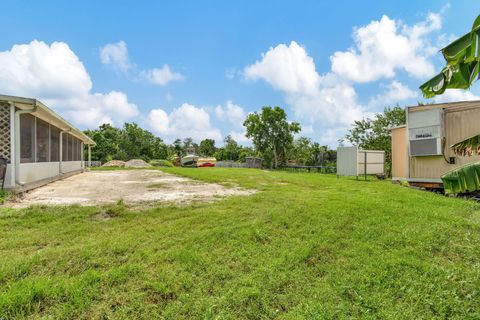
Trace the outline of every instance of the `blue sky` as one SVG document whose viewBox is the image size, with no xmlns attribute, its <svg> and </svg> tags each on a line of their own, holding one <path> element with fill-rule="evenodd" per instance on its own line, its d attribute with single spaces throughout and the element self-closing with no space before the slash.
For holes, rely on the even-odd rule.
<svg viewBox="0 0 480 320">
<path fill-rule="evenodd" d="M 377 112 L 387 105 L 411 105 L 422 99 L 417 87 L 440 69 L 443 63 L 438 49 L 456 36 L 467 32 L 476 16 L 480 13 L 480 3 L 473 1 L 382 1 L 324 2 L 320 1 L 85 1 L 21 1 L 4 3 L 0 34 L 0 93 L 38 97 L 81 128 L 93 127 L 106 120 L 120 126 L 124 121 L 136 121 L 168 141 L 178 137 L 192 136 L 197 140 L 208 136 L 219 141 L 229 133 L 245 144 L 241 120 L 248 112 L 257 111 L 264 105 L 279 105 L 286 109 L 291 120 L 299 121 L 305 130 L 302 134 L 333 147 L 354 120 Z M 474 99 L 480 94 L 477 85 L 469 92 L 454 92 L 442 97 L 443 101 Z"/>
</svg>

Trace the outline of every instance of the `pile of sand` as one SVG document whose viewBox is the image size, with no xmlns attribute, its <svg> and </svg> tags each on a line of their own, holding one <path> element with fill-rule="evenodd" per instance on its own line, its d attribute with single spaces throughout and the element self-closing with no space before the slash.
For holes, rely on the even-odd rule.
<svg viewBox="0 0 480 320">
<path fill-rule="evenodd" d="M 125 167 L 126 163 L 124 161 L 116 160 L 112 160 L 108 162 L 102 165 L 102 166 L 107 167 Z"/>
<path fill-rule="evenodd" d="M 131 167 L 140 168 L 144 167 L 148 167 L 152 166 L 143 160 L 141 159 L 133 159 L 126 162 L 125 162 L 124 166 L 127 167 Z"/>
</svg>

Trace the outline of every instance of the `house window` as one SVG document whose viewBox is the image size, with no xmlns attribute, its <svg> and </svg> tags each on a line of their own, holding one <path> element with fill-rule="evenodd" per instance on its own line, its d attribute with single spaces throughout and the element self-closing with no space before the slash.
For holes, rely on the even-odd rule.
<svg viewBox="0 0 480 320">
<path fill-rule="evenodd" d="M 58 162 L 59 160 L 59 140 L 60 130 L 54 126 L 50 126 L 50 161 L 53 162 Z"/>
<path fill-rule="evenodd" d="M 49 162 L 49 131 L 50 131 L 49 124 L 46 122 L 37 118 L 36 121 L 36 162 Z"/>
<path fill-rule="evenodd" d="M 21 163 L 30 163 L 35 162 L 35 117 L 29 114 L 20 114 L 20 158 Z"/>
<path fill-rule="evenodd" d="M 74 138 L 69 133 L 68 138 L 68 152 L 67 161 L 73 161 L 74 149 Z"/>
<path fill-rule="evenodd" d="M 68 134 L 64 133 L 63 135 L 62 133 L 62 161 L 68 161 Z"/>
<path fill-rule="evenodd" d="M 82 142 L 79 140 L 77 140 L 77 155 L 76 159 L 77 161 L 81 161 L 81 152 Z"/>
<path fill-rule="evenodd" d="M 75 161 L 77 161 L 78 151 L 78 141 L 74 136 L 73 141 L 73 156 L 72 160 Z"/>
</svg>

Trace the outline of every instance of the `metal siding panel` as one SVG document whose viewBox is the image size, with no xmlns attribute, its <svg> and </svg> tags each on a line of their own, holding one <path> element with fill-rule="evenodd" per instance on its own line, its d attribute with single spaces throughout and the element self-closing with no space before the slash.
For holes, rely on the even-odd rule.
<svg viewBox="0 0 480 320">
<path fill-rule="evenodd" d="M 357 155 L 358 151 L 357 147 L 337 147 L 337 175 L 353 176 L 357 176 Z"/>
<path fill-rule="evenodd" d="M 399 128 L 392 130 L 392 177 L 397 178 L 407 178 L 408 151 L 407 138 L 407 131 L 406 127 L 402 128 Z"/>
</svg>

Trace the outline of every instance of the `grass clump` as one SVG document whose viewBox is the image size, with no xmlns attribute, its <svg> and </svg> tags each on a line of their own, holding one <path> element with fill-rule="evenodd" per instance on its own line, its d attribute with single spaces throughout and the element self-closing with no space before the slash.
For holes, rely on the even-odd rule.
<svg viewBox="0 0 480 320">
<path fill-rule="evenodd" d="M 154 159 L 149 161 L 149 164 L 156 167 L 174 167 L 174 166 L 170 161 L 161 159 Z"/>
<path fill-rule="evenodd" d="M 10 196 L 11 195 L 7 192 L 3 190 L 0 190 L 0 205 L 5 203 L 5 202 Z"/>
<path fill-rule="evenodd" d="M 196 169 L 166 168 L 163 171 L 213 183 L 229 182 L 245 188 L 253 188 L 260 191 L 248 197 L 232 197 L 213 203 L 195 203 L 183 208 L 172 206 L 150 207 L 140 212 L 121 203 L 98 207 L 33 207 L 20 210 L 0 208 L 0 318 L 26 318 L 199 319 L 353 319 L 426 319 L 439 318 L 474 319 L 480 317 L 480 268 L 480 204 L 401 187 L 385 181 L 361 181 L 329 175 L 225 168 Z M 91 218 L 100 213 L 111 217 L 102 223 Z"/>
</svg>

